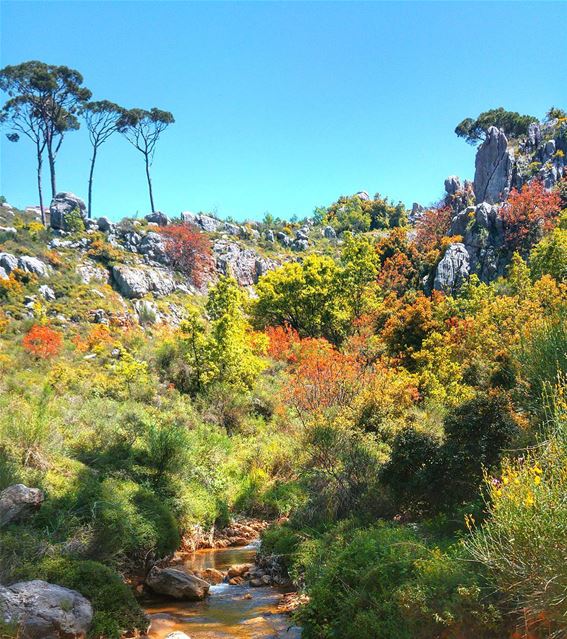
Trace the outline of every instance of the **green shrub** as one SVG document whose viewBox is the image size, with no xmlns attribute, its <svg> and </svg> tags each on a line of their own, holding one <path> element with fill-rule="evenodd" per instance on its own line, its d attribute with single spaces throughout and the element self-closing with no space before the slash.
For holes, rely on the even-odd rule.
<svg viewBox="0 0 567 639">
<path fill-rule="evenodd" d="M 79 209 L 75 207 L 73 210 L 65 214 L 64 219 L 66 228 L 69 232 L 74 233 L 82 233 L 85 229 L 85 224 Z"/>
<path fill-rule="evenodd" d="M 93 561 L 77 561 L 65 558 L 46 558 L 39 565 L 28 568 L 28 578 L 38 578 L 76 590 L 91 602 L 94 614 L 89 636 L 93 638 L 118 639 L 125 633 L 136 629 L 144 631 L 148 628 L 148 621 L 129 587 L 124 584 L 120 575 L 103 564 Z"/>
</svg>

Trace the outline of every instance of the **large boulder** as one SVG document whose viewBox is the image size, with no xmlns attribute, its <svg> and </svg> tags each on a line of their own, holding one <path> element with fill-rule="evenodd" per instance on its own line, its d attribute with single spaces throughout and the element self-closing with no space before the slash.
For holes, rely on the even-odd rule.
<svg viewBox="0 0 567 639">
<path fill-rule="evenodd" d="M 26 272 L 34 274 L 40 277 L 44 277 L 48 276 L 49 272 L 49 267 L 43 262 L 39 259 L 35 257 L 29 256 L 20 256 L 18 259 L 18 268 Z"/>
<path fill-rule="evenodd" d="M 17 521 L 39 508 L 44 500 L 44 493 L 40 490 L 36 488 L 30 488 L 22 484 L 15 484 L 4 489 L 0 494 L 0 528 L 12 522 Z"/>
<path fill-rule="evenodd" d="M 67 231 L 69 230 L 66 219 L 67 215 L 77 209 L 85 224 L 87 219 L 86 208 L 84 201 L 73 193 L 69 192 L 62 192 L 57 194 L 51 203 L 49 211 L 50 215 L 50 224 L 53 229 Z"/>
<path fill-rule="evenodd" d="M 478 150 L 475 161 L 474 191 L 477 203 L 485 202 L 492 203 L 503 202 L 507 197 L 510 190 L 514 165 L 513 151 L 508 148 L 507 138 L 502 130 L 493 126 L 489 128 L 485 140 Z"/>
<path fill-rule="evenodd" d="M 162 296 L 170 294 L 175 288 L 175 283 L 172 276 L 168 271 L 151 268 L 140 268 L 123 265 L 115 265 L 112 269 L 112 274 L 113 280 L 119 292 L 125 297 L 131 299 L 140 298 L 150 292 L 158 296 Z"/>
<path fill-rule="evenodd" d="M 170 261 L 165 248 L 164 237 L 159 233 L 153 232 L 149 232 L 138 241 L 137 252 L 145 256 L 149 260 L 160 263 L 160 264 L 169 265 Z"/>
<path fill-rule="evenodd" d="M 147 222 L 156 224 L 159 226 L 167 226 L 169 223 L 169 219 L 167 215 L 162 212 L 158 211 L 145 216 Z"/>
<path fill-rule="evenodd" d="M 85 637 L 92 620 L 93 612 L 90 602 L 79 593 L 73 590 L 39 580 L 20 582 L 7 587 L 0 586 L 0 618 L 4 623 L 16 628 L 18 639 L 81 639 Z"/>
<path fill-rule="evenodd" d="M 434 289 L 451 293 L 460 287 L 460 286 L 469 275 L 469 255 L 465 247 L 462 243 L 455 243 L 448 247 L 443 258 L 438 264 L 434 282 Z"/>
<path fill-rule="evenodd" d="M 181 213 L 181 218 L 184 223 L 197 226 L 202 230 L 206 232 L 217 232 L 223 227 L 225 227 L 225 223 L 210 216 L 202 214 L 197 214 L 187 211 Z"/>
<path fill-rule="evenodd" d="M 174 568 L 161 568 L 154 566 L 150 571 L 145 582 L 150 589 L 157 594 L 164 595 L 177 599 L 196 601 L 204 599 L 209 592 L 210 584 L 196 576 Z"/>
</svg>

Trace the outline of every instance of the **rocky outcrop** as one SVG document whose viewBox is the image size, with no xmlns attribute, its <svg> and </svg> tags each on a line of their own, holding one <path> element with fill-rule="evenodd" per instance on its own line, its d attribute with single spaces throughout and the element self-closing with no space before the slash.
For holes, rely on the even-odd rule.
<svg viewBox="0 0 567 639">
<path fill-rule="evenodd" d="M 465 247 L 462 243 L 454 243 L 448 247 L 443 257 L 437 267 L 434 282 L 434 289 L 446 292 L 451 293 L 458 289 L 469 275 L 470 268 L 469 261 L 469 255 Z"/>
<path fill-rule="evenodd" d="M 71 192 L 62 192 L 57 194 L 51 203 L 49 211 L 51 228 L 64 231 L 68 231 L 67 216 L 75 210 L 78 211 L 85 224 L 87 217 L 85 204 L 83 200 Z"/>
<path fill-rule="evenodd" d="M 13 270 L 18 269 L 38 276 L 39 277 L 46 277 L 49 275 L 50 269 L 46 264 L 39 259 L 35 257 L 23 255 L 17 257 L 9 253 L 2 252 L 0 255 L 0 266 L 6 274 L 7 277 Z"/>
<path fill-rule="evenodd" d="M 244 248 L 237 243 L 226 240 L 218 240 L 214 245 L 213 250 L 216 257 L 216 267 L 218 271 L 224 275 L 232 275 L 238 282 L 241 286 L 250 286 L 257 283 L 259 277 L 264 274 L 269 270 L 276 268 L 279 265 L 274 261 L 261 256 L 255 251 L 251 249 Z"/>
<path fill-rule="evenodd" d="M 16 636 L 21 639 L 81 639 L 85 637 L 92 620 L 93 612 L 90 602 L 79 593 L 73 590 L 39 580 L 15 583 L 8 587 L 0 586 L 0 619 L 16 629 Z"/>
<path fill-rule="evenodd" d="M 506 199 L 510 190 L 514 165 L 514 158 L 513 151 L 508 148 L 508 141 L 503 131 L 493 126 L 489 129 L 485 140 L 478 150 L 475 161 L 474 191 L 477 203 L 487 202 L 492 204 Z"/>
<path fill-rule="evenodd" d="M 155 593 L 182 600 L 195 601 L 201 600 L 205 598 L 209 592 L 210 584 L 204 580 L 196 576 L 174 568 L 160 568 L 154 565 L 146 578 L 145 584 Z"/>
<path fill-rule="evenodd" d="M 192 224 L 207 232 L 216 232 L 222 229 L 222 228 L 225 223 L 210 216 L 202 214 L 197 214 L 190 212 L 182 212 L 181 217 L 182 221 L 187 224 Z"/>
<path fill-rule="evenodd" d="M 120 294 L 129 299 L 141 298 L 148 293 L 151 292 L 158 296 L 162 296 L 170 294 L 175 288 L 175 283 L 171 274 L 165 270 L 152 268 L 139 268 L 122 265 L 115 265 L 112 269 L 112 274 L 113 280 Z"/>
<path fill-rule="evenodd" d="M 169 219 L 167 215 L 162 212 L 158 211 L 145 216 L 146 221 L 150 223 L 156 224 L 159 226 L 167 226 L 169 223 Z"/>
<path fill-rule="evenodd" d="M 78 264 L 76 268 L 76 271 L 80 278 L 83 284 L 88 284 L 94 282 L 105 284 L 109 282 L 109 275 L 107 270 L 99 266 L 89 259 L 88 259 L 83 262 Z"/>
<path fill-rule="evenodd" d="M 43 502 L 45 497 L 43 492 L 36 488 L 30 488 L 22 484 L 15 484 L 4 489 L 0 494 L 0 528 L 10 523 L 20 520 L 39 508 Z"/>
</svg>

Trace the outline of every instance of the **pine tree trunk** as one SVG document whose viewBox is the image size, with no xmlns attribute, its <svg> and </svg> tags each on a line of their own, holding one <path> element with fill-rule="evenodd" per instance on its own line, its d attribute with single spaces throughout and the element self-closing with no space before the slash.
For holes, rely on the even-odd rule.
<svg viewBox="0 0 567 639">
<path fill-rule="evenodd" d="M 93 177 L 96 158 L 97 152 L 97 148 L 95 145 L 93 149 L 93 154 L 91 162 L 90 172 L 89 176 L 88 195 L 88 219 L 92 219 L 92 191 Z"/>
<path fill-rule="evenodd" d="M 37 149 L 37 179 L 39 199 L 41 215 L 41 220 L 43 225 L 46 226 L 46 219 L 43 201 L 42 184 L 42 179 L 41 175 L 42 167 L 42 151 L 38 144 Z"/>
<path fill-rule="evenodd" d="M 151 213 L 155 213 L 154 201 L 153 196 L 152 186 L 149 167 L 149 160 L 148 155 L 145 155 L 146 171 L 147 178 L 149 190 L 149 194 L 151 207 Z"/>
</svg>

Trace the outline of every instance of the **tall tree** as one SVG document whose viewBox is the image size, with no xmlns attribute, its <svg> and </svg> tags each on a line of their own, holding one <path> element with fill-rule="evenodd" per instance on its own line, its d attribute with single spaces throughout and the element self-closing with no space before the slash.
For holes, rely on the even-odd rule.
<svg viewBox="0 0 567 639">
<path fill-rule="evenodd" d="M 77 71 L 65 66 L 49 65 L 39 61 L 29 61 L 13 66 L 6 66 L 0 72 L 0 89 L 4 90 L 10 97 L 18 97 L 31 100 L 37 111 L 37 116 L 41 121 L 50 170 L 52 197 L 57 193 L 56 185 L 55 162 L 66 132 L 78 129 L 80 125 L 77 116 L 86 102 L 91 98 L 91 92 L 83 85 L 83 76 Z"/>
<path fill-rule="evenodd" d="M 155 212 L 153 193 L 150 172 L 150 167 L 153 161 L 156 146 L 162 132 L 171 124 L 175 121 L 172 113 L 155 108 L 153 108 L 149 111 L 136 108 L 126 112 L 122 120 L 121 131 L 132 145 L 143 154 L 144 158 L 149 191 L 150 203 L 152 212 Z"/>
<path fill-rule="evenodd" d="M 90 102 L 85 105 L 83 113 L 93 151 L 90 167 L 88 189 L 88 218 L 92 218 L 92 190 L 94 170 L 98 149 L 112 134 L 120 130 L 124 123 L 124 116 L 125 110 L 116 104 L 106 100 L 100 101 Z"/>
<path fill-rule="evenodd" d="M 36 151 L 37 173 L 37 182 L 42 224 L 46 224 L 43 200 L 42 181 L 42 173 L 43 155 L 46 144 L 46 140 L 42 126 L 43 122 L 32 99 L 20 96 L 9 99 L 0 112 L 0 123 L 6 125 L 10 130 L 6 137 L 12 142 L 16 142 L 20 139 L 20 135 L 24 135 L 31 140 L 35 147 Z"/>
</svg>

